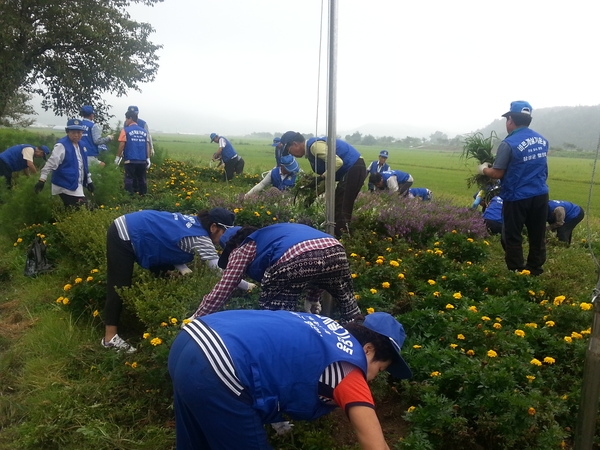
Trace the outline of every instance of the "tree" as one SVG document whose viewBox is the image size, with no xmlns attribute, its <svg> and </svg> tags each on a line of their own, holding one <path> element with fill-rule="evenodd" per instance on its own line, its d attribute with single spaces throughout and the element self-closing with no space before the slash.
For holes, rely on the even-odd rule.
<svg viewBox="0 0 600 450">
<path fill-rule="evenodd" d="M 45 110 L 52 109 L 56 115 L 78 115 L 82 104 L 93 104 L 99 121 L 106 119 L 108 106 L 102 98 L 103 93 L 112 93 L 118 96 L 125 95 L 129 89 L 140 90 L 139 84 L 153 81 L 158 68 L 158 57 L 155 52 L 163 46 L 151 44 L 148 37 L 154 31 L 150 24 L 132 21 L 126 8 L 133 3 L 141 3 L 150 6 L 163 0 L 73 0 L 66 2 L 59 0 L 1 0 L 0 5 L 0 15 L 2 19 L 0 30 L 0 117 L 6 117 L 8 104 L 20 90 L 27 94 L 36 94 L 42 97 L 42 106 Z"/>
<path fill-rule="evenodd" d="M 346 141 L 351 144 L 360 144 L 362 140 L 362 134 L 359 132 L 357 131 L 351 135 L 346 135 L 345 138 Z"/>
<path fill-rule="evenodd" d="M 0 117 L 0 126 L 25 128 L 33 124 L 34 120 L 25 116 L 37 114 L 36 113 L 28 102 L 31 98 L 31 96 L 19 90 L 8 100 L 4 116 Z"/>
</svg>

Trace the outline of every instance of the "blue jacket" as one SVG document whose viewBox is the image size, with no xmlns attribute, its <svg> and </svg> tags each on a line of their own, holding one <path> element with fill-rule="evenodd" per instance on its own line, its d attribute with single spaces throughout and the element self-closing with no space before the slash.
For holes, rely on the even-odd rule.
<svg viewBox="0 0 600 450">
<path fill-rule="evenodd" d="M 221 158 L 223 162 L 224 163 L 225 163 L 232 159 L 237 157 L 238 156 L 234 148 L 230 142 L 225 138 L 221 137 L 218 138 L 220 139 L 224 139 L 226 143 L 221 152 Z"/>
<path fill-rule="evenodd" d="M 126 135 L 126 140 L 123 153 L 123 159 L 131 161 L 143 161 L 145 162 L 148 157 L 147 150 L 147 146 L 148 134 L 145 129 L 138 124 L 134 124 L 124 127 Z"/>
<path fill-rule="evenodd" d="M 325 369 L 334 362 L 345 361 L 358 367 L 366 378 L 367 362 L 361 345 L 348 331 L 332 319 L 310 314 L 285 311 L 245 311 L 233 310 L 211 314 L 195 320 L 202 321 L 217 333 L 231 356 L 236 373 L 242 385 L 248 390 L 253 402 L 253 408 L 259 412 L 264 423 L 283 421 L 282 412 L 295 420 L 312 420 L 331 412 L 336 406 L 323 404 L 318 395 L 318 380 Z"/>
<path fill-rule="evenodd" d="M 144 210 L 125 215 L 125 221 L 138 264 L 146 269 L 156 266 L 188 263 L 193 260 L 194 255 L 180 249 L 178 244 L 183 238 L 193 236 L 208 236 L 209 234 L 201 225 L 197 218 L 179 213 L 162 212 L 151 210 Z"/>
<path fill-rule="evenodd" d="M 381 172 L 382 177 L 387 187 L 387 180 L 392 176 L 396 176 L 398 184 L 400 184 L 404 183 L 409 179 L 410 175 L 410 174 L 402 171 L 396 170 L 388 170 L 390 171 Z"/>
<path fill-rule="evenodd" d="M 548 172 L 547 160 L 548 148 L 548 142 L 544 137 L 527 127 L 522 127 L 513 131 L 504 141 L 511 149 L 511 158 L 501 183 L 501 196 L 504 201 L 515 201 L 549 193 L 548 187 L 546 183 Z"/>
<path fill-rule="evenodd" d="M 484 219 L 493 221 L 503 223 L 502 212 L 503 203 L 503 199 L 498 196 L 494 196 L 490 201 L 487 207 L 483 213 L 482 216 Z"/>
<path fill-rule="evenodd" d="M 343 161 L 343 165 L 336 171 L 336 181 L 340 181 L 345 176 L 348 171 L 358 160 L 361 156 L 357 150 L 345 141 L 336 138 L 336 155 Z M 306 145 L 306 156 L 314 172 L 321 175 L 326 171 L 326 162 L 318 158 L 310 152 L 310 147 L 317 141 L 327 142 L 327 137 L 314 137 L 307 140 Z"/>
<path fill-rule="evenodd" d="M 296 174 L 290 174 L 283 179 L 281 175 L 280 167 L 275 167 L 271 172 L 271 177 L 272 185 L 278 189 L 282 191 L 290 188 L 295 185 L 296 178 Z"/>
<path fill-rule="evenodd" d="M 424 201 L 428 201 L 432 199 L 432 193 L 429 189 L 425 188 L 409 188 L 409 193 L 414 197 L 419 197 Z"/>
<path fill-rule="evenodd" d="M 80 147 L 86 147 L 88 157 L 97 157 L 99 153 L 98 146 L 94 143 L 92 135 L 92 130 L 94 123 L 87 119 L 82 119 L 80 124 L 86 128 L 86 129 L 83 133 L 82 137 L 79 143 Z"/>
<path fill-rule="evenodd" d="M 13 172 L 16 172 L 27 168 L 27 161 L 23 157 L 22 150 L 27 147 L 31 147 L 36 149 L 36 145 L 26 144 L 20 144 L 8 148 L 0 154 L 0 159 L 4 161 Z"/>
<path fill-rule="evenodd" d="M 75 148 L 73 144 L 69 139 L 68 136 L 65 136 L 57 141 L 65 147 L 65 156 L 63 162 L 53 171 L 52 178 L 52 184 L 56 185 L 69 190 L 74 191 L 77 189 L 80 176 L 79 171 L 79 167 Z M 88 166 L 87 154 L 86 150 L 83 146 L 79 145 L 84 171 L 82 178 L 82 186 L 87 187 L 88 173 L 89 173 Z"/>
<path fill-rule="evenodd" d="M 565 208 L 565 223 L 577 218 L 580 215 L 581 207 L 575 204 L 566 201 L 562 201 L 550 200 L 548 203 L 548 223 L 553 223 L 556 221 L 553 215 L 554 210 L 559 206 Z"/>
<path fill-rule="evenodd" d="M 320 231 L 306 225 L 289 223 L 281 223 L 262 228 L 249 235 L 244 242 L 251 240 L 255 241 L 256 245 L 256 257 L 249 265 L 246 272 L 250 277 L 257 281 L 261 281 L 267 268 L 276 263 L 279 259 L 289 248 L 298 243 L 313 239 L 326 238 L 331 238 L 332 236 Z"/>
<path fill-rule="evenodd" d="M 375 174 L 376 173 L 390 170 L 390 166 L 386 163 L 384 163 L 379 169 L 379 161 L 377 160 L 371 162 L 368 168 L 368 172 L 371 174 Z"/>
</svg>

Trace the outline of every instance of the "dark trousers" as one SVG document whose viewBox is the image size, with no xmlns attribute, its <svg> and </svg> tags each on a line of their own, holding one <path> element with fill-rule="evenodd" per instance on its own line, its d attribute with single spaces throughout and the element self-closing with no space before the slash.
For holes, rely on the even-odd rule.
<svg viewBox="0 0 600 450">
<path fill-rule="evenodd" d="M 583 219 L 585 215 L 583 208 L 580 208 L 580 212 L 577 217 L 569 221 L 564 223 L 564 225 L 560 227 L 555 230 L 559 241 L 565 242 L 569 245 L 571 244 L 573 231 L 577 224 L 579 224 Z"/>
<path fill-rule="evenodd" d="M 491 235 L 497 234 L 501 234 L 502 230 L 502 222 L 500 222 L 488 219 L 484 219 L 485 224 L 488 231 Z"/>
<path fill-rule="evenodd" d="M 245 165 L 245 161 L 238 155 L 237 159 L 233 158 L 228 161 L 224 163 L 225 177 L 225 181 L 229 181 L 234 178 L 234 174 L 238 174 L 238 175 L 242 173 Z"/>
<path fill-rule="evenodd" d="M 116 225 L 112 222 L 107 231 L 106 250 L 107 265 L 106 280 L 106 302 L 104 312 L 104 317 L 105 325 L 112 326 L 118 326 L 122 308 L 122 299 L 117 293 L 115 289 L 127 286 L 131 286 L 133 275 L 135 259 L 135 254 L 131 242 L 122 240 L 119 236 Z"/>
<path fill-rule="evenodd" d="M 65 207 L 73 207 L 78 208 L 82 206 L 87 206 L 88 202 L 87 198 L 85 196 L 83 197 L 74 196 L 63 193 L 62 193 L 58 195 L 61 199 Z"/>
<path fill-rule="evenodd" d="M 146 179 L 147 169 L 147 162 L 141 162 L 129 163 L 124 165 L 124 189 L 131 194 L 137 193 L 144 196 L 147 192 L 147 183 Z"/>
<path fill-rule="evenodd" d="M 4 176 L 6 179 L 6 183 L 8 188 L 12 188 L 12 169 L 8 166 L 4 160 L 0 160 L 0 176 Z"/>
<path fill-rule="evenodd" d="M 525 199 L 514 201 L 503 200 L 503 224 L 501 241 L 505 252 L 505 262 L 509 270 L 529 270 L 532 275 L 539 275 L 544 272 L 542 267 L 546 259 L 546 224 L 548 208 L 548 194 L 544 194 Z M 523 238 L 522 233 L 524 225 L 527 230 L 529 245 L 529 250 L 526 263 L 523 254 Z"/>
<path fill-rule="evenodd" d="M 347 232 L 349 222 L 350 222 L 355 201 L 362 187 L 367 176 L 366 166 L 363 159 L 359 158 L 356 163 L 352 166 L 342 179 L 338 183 L 335 192 L 335 236 L 339 238 L 343 232 Z"/>
</svg>

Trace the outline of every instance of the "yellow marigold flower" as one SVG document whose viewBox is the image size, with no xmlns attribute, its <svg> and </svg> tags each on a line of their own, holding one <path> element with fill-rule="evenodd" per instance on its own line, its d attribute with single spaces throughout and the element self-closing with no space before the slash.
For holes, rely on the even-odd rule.
<svg viewBox="0 0 600 450">
<path fill-rule="evenodd" d="M 538 293 L 539 296 L 543 296 L 545 295 L 545 291 L 544 290 L 540 290 Z"/>
<path fill-rule="evenodd" d="M 132 362 L 130 366 L 135 369 L 135 367 L 136 369 L 138 365 L 137 362 Z"/>
<path fill-rule="evenodd" d="M 94 280 L 95 279 L 91 276 L 89 276 L 86 278 L 86 282 L 90 282 Z"/>
<path fill-rule="evenodd" d="M 465 340 L 465 336 L 462 334 L 458 334 L 457 337 L 457 339 L 461 340 Z"/>
<path fill-rule="evenodd" d="M 530 296 L 534 296 L 536 295 L 535 291 L 529 290 L 528 292 Z"/>
<path fill-rule="evenodd" d="M 528 414 L 532 416 L 533 416 L 537 413 L 536 412 L 535 408 L 531 407 L 528 410 Z"/>
<path fill-rule="evenodd" d="M 376 264 L 381 265 L 385 262 L 384 261 L 383 259 L 377 259 L 375 262 Z"/>
<path fill-rule="evenodd" d="M 483 321 L 489 321 L 491 320 L 490 317 L 486 316 L 482 316 L 481 319 Z"/>
<path fill-rule="evenodd" d="M 253 216 L 260 217 L 260 213 L 255 211 L 254 214 L 255 215 Z"/>
<path fill-rule="evenodd" d="M 591 310 L 593 306 L 591 303 L 583 302 L 580 305 L 581 310 L 588 311 L 586 310 Z"/>
<path fill-rule="evenodd" d="M 61 296 L 56 299 L 56 303 L 62 303 L 62 301 L 64 297 Z"/>
<path fill-rule="evenodd" d="M 366 310 L 367 314 L 371 314 L 375 312 L 375 309 L 371 307 L 372 308 L 367 308 Z"/>
<path fill-rule="evenodd" d="M 23 242 L 23 239 L 22 238 L 18 238 L 16 242 L 19 243 Z"/>
<path fill-rule="evenodd" d="M 414 296 L 415 294 L 415 293 L 411 291 L 409 292 L 408 293 L 409 296 Z"/>
<path fill-rule="evenodd" d="M 158 337 L 154 338 L 150 341 L 151 345 L 156 346 L 161 345 L 163 341 L 159 338 Z"/>
<path fill-rule="evenodd" d="M 441 375 L 442 374 L 438 371 L 433 371 L 435 372 L 431 372 L 430 376 L 433 377 L 437 377 Z"/>
<path fill-rule="evenodd" d="M 389 247 L 387 248 L 386 249 L 387 252 L 391 252 L 392 249 Z"/>
<path fill-rule="evenodd" d="M 176 318 L 172 318 L 171 317 L 170 322 L 175 325 L 176 324 L 178 323 L 178 319 Z"/>
<path fill-rule="evenodd" d="M 372 294 L 376 294 L 377 292 L 377 290 L 373 288 L 371 288 L 370 291 Z"/>
<path fill-rule="evenodd" d="M 176 207 L 179 207 L 180 205 L 179 201 L 178 203 L 177 201 L 175 204 Z"/>
<path fill-rule="evenodd" d="M 16 247 L 18 245 L 15 241 L 15 243 L 13 243 L 13 246 Z"/>
<path fill-rule="evenodd" d="M 484 244 L 489 246 L 491 244 L 486 240 L 482 241 L 484 242 Z"/>
<path fill-rule="evenodd" d="M 537 359 L 535 358 L 530 361 L 530 364 L 538 366 L 540 366 L 543 364 Z"/>
<path fill-rule="evenodd" d="M 65 297 L 62 301 L 63 305 L 68 305 L 70 301 L 69 299 Z"/>
<path fill-rule="evenodd" d="M 406 276 L 402 273 L 399 273 L 397 277 L 399 279 L 404 279 L 405 277 Z"/>
<path fill-rule="evenodd" d="M 467 238 L 467 242 L 470 242 L 471 243 L 475 241 L 471 238 Z"/>
<path fill-rule="evenodd" d="M 416 344 L 412 346 L 414 347 L 412 348 L 416 349 L 420 349 L 423 347 L 420 345 Z"/>
<path fill-rule="evenodd" d="M 576 332 L 572 332 L 571 335 L 572 338 L 577 339 L 582 339 L 583 337 L 580 333 Z"/>
<path fill-rule="evenodd" d="M 386 289 L 390 288 L 390 283 L 388 282 L 382 282 L 382 288 Z"/>
<path fill-rule="evenodd" d="M 453 234 L 457 234 L 457 230 L 453 230 L 451 231 Z"/>
<path fill-rule="evenodd" d="M 64 291 L 69 291 L 72 287 L 72 285 L 70 284 L 66 284 L 63 288 Z"/>
<path fill-rule="evenodd" d="M 441 256 L 443 255 L 443 251 L 439 249 L 436 249 L 434 252 L 435 255 L 437 256 Z"/>
<path fill-rule="evenodd" d="M 462 297 L 462 296 L 461 292 L 458 292 L 453 294 L 453 298 L 457 299 L 461 299 Z"/>
<path fill-rule="evenodd" d="M 350 256 L 351 257 L 358 257 L 359 255 L 355 253 L 351 253 Z"/>
<path fill-rule="evenodd" d="M 561 305 L 564 301 L 566 297 L 563 295 L 562 295 L 554 298 L 553 304 L 556 306 Z"/>
<path fill-rule="evenodd" d="M 435 291 L 433 294 L 434 297 L 440 297 L 441 295 L 442 294 L 438 291 Z"/>
<path fill-rule="evenodd" d="M 453 309 L 455 308 L 454 305 L 450 304 L 448 304 L 444 307 L 447 309 Z"/>
<path fill-rule="evenodd" d="M 192 321 L 191 319 L 187 318 L 185 319 L 181 322 L 185 325 L 186 325 Z"/>
<path fill-rule="evenodd" d="M 478 312 L 477 307 L 473 305 L 474 306 L 470 306 L 468 309 L 469 311 L 474 312 Z"/>
<path fill-rule="evenodd" d="M 545 362 L 543 363 L 549 364 L 550 364 L 550 365 L 555 363 L 555 359 L 551 357 L 545 357 L 543 361 Z"/>
<path fill-rule="evenodd" d="M 545 322 L 545 326 L 549 327 L 553 327 L 555 326 L 555 322 L 550 320 Z"/>
<path fill-rule="evenodd" d="M 531 375 L 527 375 L 526 377 L 530 383 L 531 382 L 534 380 L 535 380 L 536 377 Z"/>
<path fill-rule="evenodd" d="M 428 284 L 432 286 L 436 284 L 436 282 L 434 280 L 430 279 L 427 282 Z"/>
<path fill-rule="evenodd" d="M 582 335 L 587 335 L 591 334 L 591 328 L 587 328 L 589 329 L 583 330 L 581 332 Z"/>
<path fill-rule="evenodd" d="M 94 310 L 92 314 L 94 318 L 95 317 L 98 317 L 100 313 L 99 312 L 98 310 Z"/>
<path fill-rule="evenodd" d="M 562 400 L 566 400 L 568 399 L 568 395 L 566 394 L 565 394 L 562 396 L 561 397 Z"/>
<path fill-rule="evenodd" d="M 351 278 L 355 279 L 356 278 L 359 276 L 355 273 L 352 273 L 351 276 Z"/>
<path fill-rule="evenodd" d="M 454 348 L 458 347 L 458 345 L 454 343 L 453 343 L 449 345 L 452 349 L 456 349 Z"/>
<path fill-rule="evenodd" d="M 240 209 L 239 208 L 235 208 L 233 211 L 235 215 L 236 214 L 240 212 Z"/>
<path fill-rule="evenodd" d="M 527 327 L 534 328 L 538 328 L 538 327 L 537 323 L 526 323 L 525 326 Z"/>
<path fill-rule="evenodd" d="M 165 322 L 161 322 L 160 326 L 162 327 L 166 327 L 169 325 Z"/>
<path fill-rule="evenodd" d="M 514 331 L 514 333 L 516 336 L 523 337 L 525 336 L 525 332 L 519 329 L 518 329 Z"/>
<path fill-rule="evenodd" d="M 354 298 L 357 300 L 361 299 L 360 298 L 360 295 L 359 294 L 355 294 Z"/>
<path fill-rule="evenodd" d="M 564 342 L 565 341 L 568 343 L 572 343 L 572 338 L 569 336 L 564 336 L 563 340 L 564 338 Z"/>
<path fill-rule="evenodd" d="M 470 349 L 465 353 L 469 356 L 474 356 L 475 354 L 474 350 Z"/>
<path fill-rule="evenodd" d="M 494 358 L 498 356 L 497 354 L 498 353 L 493 350 L 490 350 L 487 352 L 487 356 L 491 358 Z"/>
<path fill-rule="evenodd" d="M 148 339 L 150 337 L 150 333 L 147 332 L 143 334 L 143 339 Z"/>
<path fill-rule="evenodd" d="M 408 414 L 409 413 L 413 412 L 416 408 L 415 406 L 410 406 L 407 410 Z"/>
<path fill-rule="evenodd" d="M 501 324 L 496 322 L 497 323 L 495 323 L 492 325 L 494 329 L 501 329 L 502 327 L 502 325 Z"/>
<path fill-rule="evenodd" d="M 399 265 L 398 261 L 392 260 L 389 262 L 390 266 L 394 267 L 398 267 L 400 264 Z"/>
<path fill-rule="evenodd" d="M 548 300 L 542 300 L 540 303 L 540 305 L 544 306 L 545 305 L 548 303 Z"/>
</svg>

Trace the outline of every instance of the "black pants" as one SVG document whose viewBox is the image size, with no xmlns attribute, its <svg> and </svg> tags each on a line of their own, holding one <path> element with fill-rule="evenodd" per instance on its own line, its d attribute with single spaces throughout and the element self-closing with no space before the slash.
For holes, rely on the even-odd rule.
<svg viewBox="0 0 600 450">
<path fill-rule="evenodd" d="M 544 194 L 525 199 L 514 201 L 503 200 L 503 225 L 501 241 L 505 252 L 505 262 L 509 270 L 529 270 L 532 275 L 539 275 L 544 272 L 542 267 L 546 259 L 546 224 L 548 208 L 548 194 Z M 524 225 L 527 230 L 529 245 L 529 250 L 526 263 L 523 254 L 523 238 L 522 233 Z"/>
<path fill-rule="evenodd" d="M 8 166 L 4 160 L 0 160 L 0 176 L 4 176 L 6 179 L 6 183 L 9 190 L 12 186 L 12 169 Z"/>
<path fill-rule="evenodd" d="M 343 232 L 348 231 L 348 225 L 351 219 L 355 201 L 362 187 L 367 176 L 366 166 L 363 159 L 359 158 L 355 164 L 351 167 L 345 175 L 338 183 L 335 192 L 335 236 L 339 238 Z"/>
<path fill-rule="evenodd" d="M 500 222 L 488 219 L 484 219 L 485 224 L 488 231 L 491 235 L 497 234 L 501 234 L 502 230 L 502 222 Z"/>
<path fill-rule="evenodd" d="M 569 245 L 571 244 L 573 231 L 577 224 L 581 222 L 585 216 L 583 208 L 580 208 L 580 212 L 577 217 L 569 221 L 564 223 L 564 225 L 560 227 L 555 230 L 559 241 L 565 242 Z"/>
<path fill-rule="evenodd" d="M 243 172 L 245 161 L 238 154 L 237 158 L 233 158 L 224 163 L 225 177 L 225 181 L 229 181 L 233 179 L 235 174 L 240 174 Z"/>
<path fill-rule="evenodd" d="M 147 183 L 146 179 L 147 169 L 147 162 L 141 162 L 129 163 L 124 165 L 124 170 L 125 174 L 124 179 L 124 189 L 131 194 L 137 193 L 144 196 L 147 192 Z"/>
<path fill-rule="evenodd" d="M 105 325 L 112 326 L 118 326 L 123 304 L 121 297 L 117 293 L 115 288 L 120 288 L 126 286 L 131 286 L 133 275 L 135 259 L 135 254 L 131 242 L 122 240 L 119 235 L 114 221 L 109 227 L 107 232 L 106 249 L 107 266 L 106 279 L 106 302 L 104 312 L 104 317 Z"/>
</svg>

